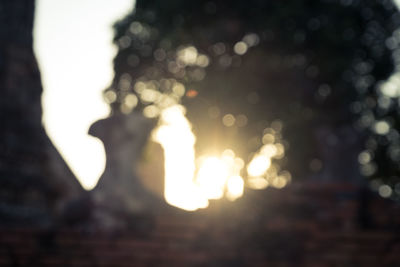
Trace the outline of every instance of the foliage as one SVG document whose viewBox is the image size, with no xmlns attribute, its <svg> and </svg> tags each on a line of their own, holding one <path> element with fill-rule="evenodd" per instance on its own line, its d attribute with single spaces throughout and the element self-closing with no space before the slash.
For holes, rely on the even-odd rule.
<svg viewBox="0 0 400 267">
<path fill-rule="evenodd" d="M 386 95 L 381 88 L 394 69 L 392 54 L 399 55 L 400 34 L 396 30 L 400 22 L 400 16 L 391 1 L 379 0 L 270 1 L 256 0 L 243 1 L 237 0 L 193 1 L 175 0 L 138 0 L 135 11 L 116 24 L 115 42 L 120 49 L 115 59 L 115 78 L 111 86 L 105 90 L 105 98 L 113 108 L 113 112 L 129 112 L 134 108 L 145 111 L 154 118 L 163 105 L 182 102 L 186 107 L 198 139 L 197 150 L 200 154 L 206 148 L 233 147 L 245 160 L 249 158 L 261 144 L 263 135 L 272 131 L 290 151 L 280 163 L 297 177 L 317 177 L 321 179 L 339 179 L 357 181 L 362 174 L 373 179 L 378 187 L 387 182 L 392 189 L 398 183 L 400 148 L 399 143 L 398 94 Z M 222 119 L 227 115 L 233 115 L 236 124 L 228 127 Z M 159 93 L 143 97 L 144 87 Z M 398 86 L 400 79 L 393 82 L 393 86 Z M 244 125 L 238 125 L 240 115 Z"/>
</svg>

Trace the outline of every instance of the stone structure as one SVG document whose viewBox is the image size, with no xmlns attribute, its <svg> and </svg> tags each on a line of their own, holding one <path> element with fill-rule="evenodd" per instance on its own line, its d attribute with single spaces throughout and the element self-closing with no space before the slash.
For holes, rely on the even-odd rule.
<svg viewBox="0 0 400 267">
<path fill-rule="evenodd" d="M 41 99 L 42 87 L 39 72 L 32 48 L 32 33 L 34 6 L 34 0 L 17 0 L 15 1 L 1 1 L 0 6 L 0 35 L 0 224 L 36 224 L 47 225 L 53 221 L 55 215 L 60 213 L 65 203 L 80 196 L 83 190 L 48 138 L 42 125 L 42 116 Z"/>
<path fill-rule="evenodd" d="M 398 231 L 399 213 L 386 203 L 382 203 L 378 200 L 373 210 L 376 226 L 375 230 L 362 230 L 357 227 L 357 188 L 349 184 L 331 184 L 320 185 L 310 184 L 295 184 L 283 190 L 273 190 L 246 192 L 245 197 L 236 202 L 220 202 L 201 212 L 176 215 L 157 214 L 154 218 L 152 231 L 128 231 L 114 232 L 94 231 L 86 232 L 69 229 L 61 229 L 51 232 L 27 228 L 16 229 L 11 231 L 0 229 L 0 266 L 94 266 L 111 267 L 164 266 L 185 267 L 190 266 L 237 267 L 290 266 L 310 267 L 353 266 L 373 267 L 378 266 L 391 267 L 400 266 L 400 237 Z M 388 214 L 397 214 L 392 219 Z M 254 214 L 264 214 L 259 217 Z"/>
<path fill-rule="evenodd" d="M 31 29 L 32 25 L 33 1 L 29 0 L 0 1 L 0 22 L 8 27 L 0 27 L 0 230 L 0 266 L 175 266 L 179 267 L 194 266 L 305 266 L 316 267 L 345 266 L 400 266 L 399 206 L 388 200 L 362 193 L 357 185 L 340 182 L 295 182 L 283 190 L 268 189 L 263 191 L 246 190 L 244 197 L 234 202 L 223 200 L 211 203 L 210 208 L 195 213 L 161 212 L 159 208 L 166 209 L 155 196 L 148 194 L 132 169 L 146 142 L 153 124 L 135 111 L 129 115 L 123 115 L 116 112 L 109 117 L 94 124 L 89 133 L 98 137 L 105 143 L 108 161 L 106 170 L 94 192 L 94 206 L 90 194 L 86 196 L 47 138 L 41 124 L 40 96 L 41 92 L 40 78 L 32 51 Z M 119 232 L 96 231 L 91 225 L 83 231 L 62 227 L 42 230 L 39 226 L 49 224 L 61 206 L 66 206 L 66 216 L 60 218 L 65 222 L 77 222 L 93 210 L 94 217 L 103 216 L 113 224 L 134 225 L 133 229 L 128 227 Z M 172 8 L 178 1 L 162 1 Z M 155 216 L 146 216 L 153 211 L 143 211 L 154 206 Z M 367 228 L 360 227 L 360 221 L 368 220 Z M 359 212 L 362 205 L 366 205 L 367 213 Z M 206 10 L 213 11 L 213 5 L 208 5 Z"/>
<path fill-rule="evenodd" d="M 139 178 L 137 171 L 139 164 L 146 164 L 143 160 L 143 150 L 148 142 L 150 134 L 155 125 L 154 121 L 148 119 L 138 112 L 134 112 L 126 116 L 120 113 L 112 115 L 108 118 L 98 121 L 91 126 L 89 130 L 90 134 L 100 139 L 104 144 L 107 160 L 105 170 L 98 183 L 92 191 L 93 200 L 96 207 L 93 215 L 95 220 L 106 227 L 114 227 L 126 224 L 121 218 L 125 216 L 141 214 L 152 214 L 163 211 L 167 206 L 163 200 L 161 192 L 157 196 L 144 186 L 143 180 Z M 162 170 L 155 173 L 158 176 L 160 184 L 163 177 L 163 159 L 162 157 L 149 167 L 146 172 L 142 174 L 147 178 L 152 179 L 148 174 L 157 170 Z M 158 150 L 158 155 L 162 154 L 162 150 Z"/>
</svg>

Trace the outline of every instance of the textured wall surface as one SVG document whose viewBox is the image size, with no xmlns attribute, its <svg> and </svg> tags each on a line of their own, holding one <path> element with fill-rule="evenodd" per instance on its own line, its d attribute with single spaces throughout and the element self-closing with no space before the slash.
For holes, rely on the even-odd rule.
<svg viewBox="0 0 400 267">
<path fill-rule="evenodd" d="M 362 229 L 358 224 L 357 212 L 358 206 L 358 188 L 348 184 L 311 185 L 291 186 L 283 191 L 272 190 L 253 192 L 247 192 L 246 196 L 252 196 L 234 203 L 213 203 L 210 208 L 202 212 L 190 213 L 156 215 L 150 222 L 138 217 L 132 223 L 132 227 L 123 231 L 103 231 L 95 230 L 91 227 L 45 230 L 29 228 L 0 229 L 0 266 L 125 266 L 219 266 L 303 266 L 320 267 L 343 266 L 400 266 L 400 236 L 397 230 L 400 217 L 389 217 L 388 214 L 396 214 L 395 206 L 377 201 L 369 208 L 370 215 L 377 219 L 373 229 Z"/>
<path fill-rule="evenodd" d="M 65 201 L 78 195 L 81 191 L 81 187 L 67 167 L 47 137 L 41 122 L 42 111 L 41 106 L 41 98 L 42 88 L 40 75 L 32 49 L 32 33 L 34 6 L 34 0 L 19 0 L 15 1 L 1 1 L 0 6 L 0 19 L 1 23 L 0 32 L 0 219 L 1 223 L 49 223 L 53 215 Z"/>
</svg>

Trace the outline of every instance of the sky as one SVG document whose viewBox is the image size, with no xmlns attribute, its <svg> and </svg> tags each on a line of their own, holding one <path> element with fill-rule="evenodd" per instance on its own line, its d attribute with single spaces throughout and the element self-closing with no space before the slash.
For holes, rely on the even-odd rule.
<svg viewBox="0 0 400 267">
<path fill-rule="evenodd" d="M 114 74 L 112 62 L 117 50 L 112 43 L 113 35 L 112 24 L 131 11 L 135 0 L 36 0 L 34 31 L 34 50 L 39 64 L 44 91 L 42 96 L 43 114 L 43 123 L 48 135 L 84 188 L 89 189 L 93 188 L 96 184 L 105 167 L 105 160 L 104 147 L 98 139 L 87 135 L 87 131 L 92 123 L 97 120 L 106 117 L 109 113 L 109 107 L 102 99 L 102 91 L 110 84 Z"/>
</svg>

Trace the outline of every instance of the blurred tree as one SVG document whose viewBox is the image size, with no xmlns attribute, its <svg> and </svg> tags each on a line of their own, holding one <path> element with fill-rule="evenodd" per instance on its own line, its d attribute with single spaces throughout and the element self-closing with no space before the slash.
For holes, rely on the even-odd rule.
<svg viewBox="0 0 400 267">
<path fill-rule="evenodd" d="M 315 177 L 321 179 L 360 181 L 360 161 L 362 175 L 374 178 L 378 177 L 392 188 L 398 181 L 397 174 L 399 166 L 396 160 L 386 161 L 389 150 L 395 153 L 388 139 L 398 137 L 396 127 L 398 107 L 394 100 L 381 99 L 376 89 L 393 72 L 392 47 L 398 44 L 397 37 L 391 35 L 400 25 L 400 16 L 390 0 L 321 0 L 306 1 L 216 0 L 186 1 L 138 0 L 135 11 L 116 24 L 115 42 L 120 49 L 115 59 L 115 77 L 112 84 L 104 93 L 105 99 L 115 112 L 129 113 L 134 108 L 141 110 L 149 117 L 157 117 L 159 110 L 168 105 L 182 101 L 198 138 L 196 148 L 199 155 L 210 149 L 231 148 L 247 161 L 263 142 L 262 136 L 271 132 L 279 140 L 283 134 L 282 143 L 289 151 L 279 164 L 290 170 L 295 177 Z M 382 105 L 390 101 L 388 112 L 382 113 Z M 380 116 L 386 118 L 387 123 L 375 120 Z M 366 141 L 367 151 L 363 152 Z"/>
</svg>

